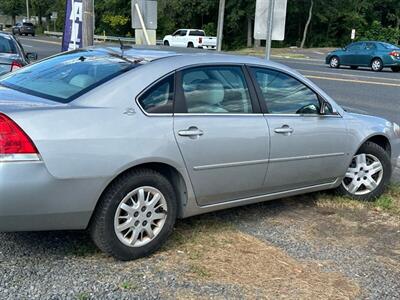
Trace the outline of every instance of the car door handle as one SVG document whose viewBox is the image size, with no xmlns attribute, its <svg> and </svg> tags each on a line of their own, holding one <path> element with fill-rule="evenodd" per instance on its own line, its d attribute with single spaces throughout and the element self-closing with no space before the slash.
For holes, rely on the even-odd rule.
<svg viewBox="0 0 400 300">
<path fill-rule="evenodd" d="M 191 127 L 185 130 L 182 130 L 178 131 L 178 134 L 181 136 L 193 137 L 198 136 L 202 136 L 204 134 L 202 130 L 201 130 L 196 127 Z"/>
<path fill-rule="evenodd" d="M 293 133 L 294 129 L 290 127 L 287 125 L 283 125 L 282 127 L 277 128 L 276 127 L 274 131 L 275 133 L 284 134 L 289 134 Z"/>
</svg>

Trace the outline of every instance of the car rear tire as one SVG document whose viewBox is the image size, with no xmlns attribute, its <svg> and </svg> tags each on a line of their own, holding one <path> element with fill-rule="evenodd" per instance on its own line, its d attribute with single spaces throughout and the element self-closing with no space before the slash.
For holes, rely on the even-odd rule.
<svg viewBox="0 0 400 300">
<path fill-rule="evenodd" d="M 101 250 L 117 259 L 125 261 L 147 256 L 160 248 L 172 232 L 177 213 L 177 204 L 174 189 L 171 183 L 160 173 L 150 169 L 139 169 L 130 171 L 120 177 L 109 186 L 100 199 L 90 223 L 89 228 L 93 241 Z"/>
<path fill-rule="evenodd" d="M 350 197 L 357 200 L 368 201 L 372 201 L 381 196 L 385 190 L 390 181 L 392 171 L 391 167 L 390 158 L 387 152 L 380 146 L 372 142 L 366 142 L 359 150 L 353 158 L 351 163 L 340 186 L 336 189 L 337 195 Z"/>
<path fill-rule="evenodd" d="M 335 56 L 332 56 L 329 61 L 329 64 L 331 68 L 339 68 L 340 66 L 340 61 L 339 57 Z"/>
<path fill-rule="evenodd" d="M 30 34 L 32 35 L 33 38 L 35 35 L 35 33 Z"/>
<path fill-rule="evenodd" d="M 194 44 L 191 42 L 189 42 L 187 46 L 189 48 L 194 48 Z"/>
<path fill-rule="evenodd" d="M 378 72 L 382 70 L 383 68 L 383 63 L 381 59 L 379 58 L 374 58 L 371 63 L 371 69 L 376 72 Z"/>
<path fill-rule="evenodd" d="M 358 69 L 358 66 L 350 66 L 350 68 L 354 70 Z"/>
<path fill-rule="evenodd" d="M 391 70 L 394 72 L 400 72 L 400 66 L 398 67 L 391 67 Z"/>
<path fill-rule="evenodd" d="M 164 46 L 170 46 L 170 45 L 168 41 L 164 41 Z"/>
</svg>

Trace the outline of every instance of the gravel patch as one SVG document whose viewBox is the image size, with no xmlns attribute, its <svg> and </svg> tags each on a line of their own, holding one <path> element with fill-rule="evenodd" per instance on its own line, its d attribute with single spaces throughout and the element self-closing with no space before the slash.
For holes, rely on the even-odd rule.
<svg viewBox="0 0 400 300">
<path fill-rule="evenodd" d="M 278 201 L 252 206 L 239 213 L 240 217 L 235 219 L 239 229 L 282 249 L 291 256 L 299 260 L 316 263 L 328 272 L 340 272 L 359 283 L 362 289 L 360 299 L 400 299 L 400 223 L 386 224 L 379 215 L 364 211 L 358 213 L 354 211 L 322 210 L 315 206 L 312 201 L 300 197 L 285 201 Z"/>
<path fill-rule="evenodd" d="M 400 299 L 400 223 L 398 218 L 380 212 L 363 209 L 353 209 L 318 207 L 313 200 L 318 194 L 311 195 L 280 200 L 223 211 L 178 222 L 177 232 L 187 232 L 175 248 L 168 246 L 150 257 L 130 262 L 119 262 L 99 252 L 85 232 L 46 232 L 0 233 L 0 298 L 9 299 L 194 299 L 242 299 L 249 295 L 237 281 L 229 279 L 236 271 L 229 271 L 226 276 L 229 280 L 221 281 L 218 276 L 207 278 L 207 272 L 218 271 L 214 268 L 202 270 L 201 259 L 207 259 L 207 255 L 222 253 L 236 244 L 224 235 L 224 229 L 217 229 L 220 222 L 242 233 L 260 240 L 258 246 L 260 257 L 268 258 L 268 253 L 277 255 L 282 265 L 304 266 L 316 274 L 327 273 L 355 283 L 360 287 L 359 299 Z M 216 230 L 221 230 L 221 236 L 227 239 L 229 244 L 225 250 L 221 242 L 218 251 L 205 239 L 201 238 L 195 253 L 187 253 L 193 249 L 185 239 L 191 237 L 190 232 L 213 231 L 215 227 L 203 227 L 211 217 L 212 224 L 217 224 Z M 291 290 L 286 290 L 286 298 L 301 299 L 293 290 L 300 287 L 289 280 L 288 275 L 278 277 L 283 287 L 291 286 Z M 201 280 L 186 275 L 194 272 L 190 261 L 197 262 L 199 276 L 206 277 Z M 221 261 L 225 259 L 225 267 L 229 269 L 229 259 L 235 260 L 234 256 L 221 254 Z M 259 275 L 271 274 L 272 261 L 265 264 L 265 273 Z M 246 255 L 246 246 L 240 246 L 239 255 Z M 256 292 L 257 298 L 264 298 L 269 296 Z M 217 258 L 211 257 L 215 266 L 220 262 Z M 323 274 L 315 277 L 319 279 L 327 276 Z M 178 255 L 187 255 L 181 261 Z M 243 261 L 246 267 L 252 263 Z M 257 272 L 264 268 L 257 266 Z M 177 255 L 172 260 L 171 255 Z M 199 258 L 198 253 L 204 256 Z M 211 238 L 216 238 L 214 233 Z"/>
<path fill-rule="evenodd" d="M 178 272 L 172 270 L 167 272 L 159 267 L 166 258 L 160 253 L 151 257 L 130 262 L 120 262 L 105 256 L 97 250 L 86 233 L 82 232 L 41 232 L 37 233 L 0 233 L 0 294 L 2 299 L 156 299 L 199 298 L 207 294 L 207 298 L 240 298 L 241 290 L 235 286 L 206 283 L 199 284 L 189 280 L 182 280 Z"/>
</svg>

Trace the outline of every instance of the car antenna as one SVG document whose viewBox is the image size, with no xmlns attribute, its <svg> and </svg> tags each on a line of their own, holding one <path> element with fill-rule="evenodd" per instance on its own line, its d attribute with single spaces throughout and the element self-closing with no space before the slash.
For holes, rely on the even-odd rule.
<svg viewBox="0 0 400 300">
<path fill-rule="evenodd" d="M 121 56 L 124 57 L 124 45 L 122 41 L 121 40 L 120 38 L 119 40 L 121 52 Z"/>
<path fill-rule="evenodd" d="M 125 49 L 129 49 L 133 47 L 129 46 L 127 46 L 123 44 L 122 40 L 120 38 L 117 40 L 119 40 L 121 52 L 121 57 L 124 57 L 124 51 Z"/>
</svg>

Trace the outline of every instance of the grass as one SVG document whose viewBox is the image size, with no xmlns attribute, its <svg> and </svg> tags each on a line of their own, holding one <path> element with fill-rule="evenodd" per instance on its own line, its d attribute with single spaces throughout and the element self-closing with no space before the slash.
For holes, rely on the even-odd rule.
<svg viewBox="0 0 400 300">
<path fill-rule="evenodd" d="M 288 58 L 295 58 L 299 59 L 304 58 L 309 58 L 305 55 L 300 53 L 296 53 L 290 52 L 290 50 L 284 48 L 282 49 L 278 48 L 276 49 L 272 49 L 272 55 L 277 56 Z M 265 49 L 263 48 L 243 48 L 243 49 L 232 51 L 232 53 L 236 54 L 247 55 L 260 56 L 264 56 L 265 54 Z"/>
<path fill-rule="evenodd" d="M 124 281 L 126 282 L 122 282 L 119 287 L 124 290 L 128 290 L 133 291 L 131 290 L 136 290 L 140 287 L 138 285 L 134 283 L 129 281 Z"/>
<path fill-rule="evenodd" d="M 243 292 L 244 298 L 253 298 L 259 295 L 269 295 L 274 298 L 284 294 L 289 295 L 295 293 L 301 298 L 328 298 L 333 295 L 338 295 L 339 298 L 354 298 L 360 290 L 357 285 L 338 273 L 326 273 L 313 266 L 298 261 L 290 257 L 280 249 L 264 242 L 254 237 L 239 231 L 230 222 L 225 220 L 218 214 L 211 214 L 184 220 L 179 222 L 172 236 L 162 252 L 166 259 L 163 262 L 163 269 L 168 270 L 174 269 L 184 280 L 203 282 L 208 282 L 238 286 Z"/>
<path fill-rule="evenodd" d="M 316 200 L 316 205 L 320 207 L 342 208 L 357 209 L 366 209 L 370 210 L 381 211 L 395 215 L 400 216 L 400 185 L 390 185 L 385 193 L 380 197 L 374 201 L 369 202 L 359 201 L 344 197 L 340 197 L 327 194 L 323 193 L 318 196 Z"/>
<path fill-rule="evenodd" d="M 83 293 L 79 293 L 76 297 L 77 300 L 86 300 L 90 299 L 90 297 L 88 293 L 82 292 Z"/>
</svg>

